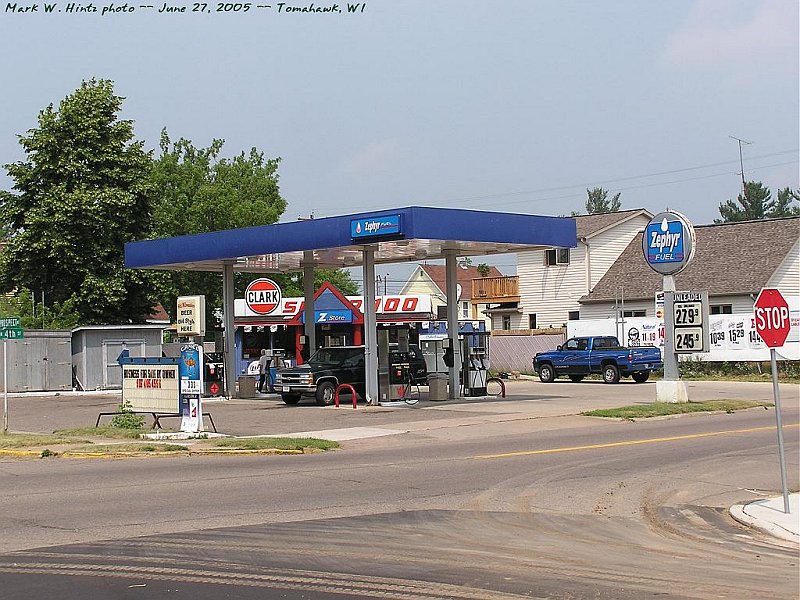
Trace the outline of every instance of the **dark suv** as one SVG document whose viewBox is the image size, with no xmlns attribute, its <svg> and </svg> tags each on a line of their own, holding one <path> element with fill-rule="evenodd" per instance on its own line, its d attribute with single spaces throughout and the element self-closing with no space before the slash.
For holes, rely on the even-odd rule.
<svg viewBox="0 0 800 600">
<path fill-rule="evenodd" d="M 314 396 L 319 407 L 333 404 L 336 387 L 340 384 L 345 383 L 352 385 L 359 396 L 363 397 L 365 390 L 365 355 L 363 346 L 342 346 L 338 347 L 321 348 L 312 356 L 306 364 L 290 368 L 281 369 L 277 373 L 274 387 L 286 404 L 297 404 L 303 396 Z M 410 345 L 408 353 L 399 352 L 396 347 L 390 348 L 390 360 L 391 364 L 402 363 L 409 363 L 412 380 L 421 383 L 426 383 L 427 371 L 423 355 L 417 346 Z"/>
</svg>

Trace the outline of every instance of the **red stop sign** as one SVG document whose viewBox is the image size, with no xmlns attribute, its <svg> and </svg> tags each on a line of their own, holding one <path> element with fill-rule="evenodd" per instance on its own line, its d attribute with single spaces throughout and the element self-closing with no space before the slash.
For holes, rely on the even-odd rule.
<svg viewBox="0 0 800 600">
<path fill-rule="evenodd" d="M 783 346 L 790 330 L 790 316 L 788 304 L 778 289 L 772 288 L 763 288 L 754 304 L 754 310 L 756 331 L 768 347 L 775 348 Z"/>
</svg>

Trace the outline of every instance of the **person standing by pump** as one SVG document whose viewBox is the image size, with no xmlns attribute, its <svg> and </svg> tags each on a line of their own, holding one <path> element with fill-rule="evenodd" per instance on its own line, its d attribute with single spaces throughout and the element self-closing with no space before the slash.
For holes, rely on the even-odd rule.
<svg viewBox="0 0 800 600">
<path fill-rule="evenodd" d="M 268 372 L 271 359 L 272 358 L 267 356 L 266 349 L 261 349 L 261 355 L 259 359 L 259 369 L 258 392 L 261 393 L 263 392 L 264 386 Z"/>
</svg>

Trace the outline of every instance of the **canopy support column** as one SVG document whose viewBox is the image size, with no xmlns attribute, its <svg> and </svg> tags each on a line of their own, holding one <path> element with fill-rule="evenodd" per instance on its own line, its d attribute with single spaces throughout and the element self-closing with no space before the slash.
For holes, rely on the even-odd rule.
<svg viewBox="0 0 800 600">
<path fill-rule="evenodd" d="M 365 391 L 367 404 L 376 405 L 379 399 L 378 380 L 377 333 L 375 299 L 375 263 L 374 254 L 376 249 L 372 246 L 364 246 L 362 250 L 363 255 L 364 321 L 365 363 Z"/>
<path fill-rule="evenodd" d="M 223 312 L 224 374 L 225 393 L 228 398 L 234 398 L 236 387 L 236 361 L 235 346 L 234 303 L 235 294 L 234 287 L 234 277 L 233 262 L 226 260 L 223 264 Z"/>
<path fill-rule="evenodd" d="M 313 251 L 304 251 L 303 256 L 303 273 L 304 295 L 304 333 L 306 337 L 306 344 L 307 356 L 309 357 L 317 350 L 316 339 L 316 330 L 314 300 L 314 255 Z"/>
<path fill-rule="evenodd" d="M 449 388 L 448 399 L 459 399 L 461 390 L 460 381 L 460 372 L 462 360 L 459 339 L 457 276 L 457 250 L 445 250 L 446 266 L 446 284 L 448 336 L 453 352 L 453 365 L 449 370 Z"/>
</svg>

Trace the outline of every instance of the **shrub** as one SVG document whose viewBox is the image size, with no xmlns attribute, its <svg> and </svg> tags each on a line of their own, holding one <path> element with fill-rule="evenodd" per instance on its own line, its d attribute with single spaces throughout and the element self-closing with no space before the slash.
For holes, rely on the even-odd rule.
<svg viewBox="0 0 800 600">
<path fill-rule="evenodd" d="M 123 429 L 141 429 L 144 424 L 144 416 L 133 412 L 133 408 L 130 402 L 124 399 L 118 406 L 120 414 L 115 415 L 112 420 L 112 426 Z"/>
</svg>

